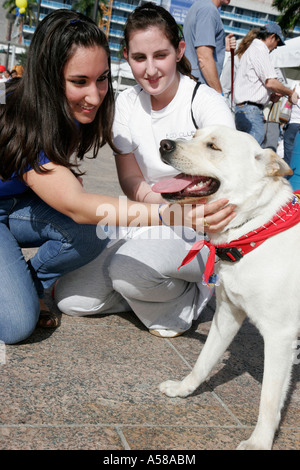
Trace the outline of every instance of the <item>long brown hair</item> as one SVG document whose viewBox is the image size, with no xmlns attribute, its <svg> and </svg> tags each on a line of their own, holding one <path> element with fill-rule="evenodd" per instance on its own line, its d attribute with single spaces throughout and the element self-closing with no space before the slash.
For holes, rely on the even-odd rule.
<svg viewBox="0 0 300 470">
<path fill-rule="evenodd" d="M 21 176 L 30 167 L 39 172 L 43 171 L 39 165 L 39 157 L 41 150 L 52 162 L 68 167 L 74 166 L 70 162 L 70 158 L 73 153 L 81 160 L 87 151 L 93 149 L 93 157 L 97 155 L 100 147 L 107 143 L 114 149 L 111 132 L 114 115 L 114 95 L 110 76 L 108 91 L 92 123 L 81 125 L 75 122 L 65 95 L 64 67 L 75 51 L 77 47 L 101 46 L 106 51 L 110 67 L 110 53 L 106 37 L 94 22 L 86 16 L 74 11 L 59 9 L 46 16 L 38 26 L 33 36 L 28 53 L 28 58 L 22 78 L 17 79 L 7 82 L 6 104 L 0 105 L 0 174 L 2 179 L 9 179 L 12 175 Z"/>
<path fill-rule="evenodd" d="M 124 28 L 124 44 L 128 52 L 129 49 L 129 43 L 131 34 L 135 31 L 140 30 L 145 30 L 151 27 L 155 26 L 161 29 L 176 51 L 178 49 L 179 43 L 183 38 L 182 31 L 172 15 L 164 8 L 151 2 L 148 2 L 136 8 L 129 16 Z M 184 75 L 187 75 L 194 78 L 191 74 L 191 66 L 189 61 L 184 55 L 177 64 L 177 70 Z"/>
</svg>

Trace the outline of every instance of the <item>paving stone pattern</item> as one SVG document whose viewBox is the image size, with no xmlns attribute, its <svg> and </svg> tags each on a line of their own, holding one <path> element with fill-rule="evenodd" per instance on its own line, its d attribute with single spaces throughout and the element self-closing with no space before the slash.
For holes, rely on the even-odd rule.
<svg viewBox="0 0 300 470">
<path fill-rule="evenodd" d="M 263 370 L 263 342 L 255 327 L 246 322 L 209 379 L 190 397 L 185 399 L 164 397 L 158 390 L 159 383 L 170 378 L 182 379 L 191 369 L 206 339 L 215 307 L 215 298 L 186 335 L 172 339 L 162 339 L 150 335 L 133 313 L 74 318 L 63 315 L 61 326 L 54 330 L 36 329 L 32 336 L 21 344 L 6 347 L 5 359 L 0 366 L 0 450 L 140 450 L 167 451 L 234 450 L 241 440 L 250 436 L 257 420 Z M 274 450 L 300 449 L 300 365 L 295 365 L 291 387 L 284 411 L 280 430 L 275 440 Z M 104 147 L 96 160 L 86 160 L 84 164 L 87 174 L 84 178 L 85 187 L 90 191 L 115 195 L 122 194 L 118 184 L 111 149 Z M 30 257 L 35 250 L 25 250 L 25 255 Z"/>
</svg>

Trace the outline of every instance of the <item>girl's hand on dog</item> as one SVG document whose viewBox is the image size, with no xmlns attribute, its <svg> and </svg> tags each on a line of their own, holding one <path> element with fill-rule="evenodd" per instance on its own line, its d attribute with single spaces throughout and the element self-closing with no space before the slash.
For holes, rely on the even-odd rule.
<svg viewBox="0 0 300 470">
<path fill-rule="evenodd" d="M 162 223 L 166 225 L 182 225 L 191 227 L 198 232 L 220 232 L 236 215 L 234 211 L 236 206 L 229 204 L 227 199 L 222 199 L 207 204 L 207 199 L 203 198 L 197 201 L 197 203 L 175 204 L 164 203 L 159 206 L 158 212 Z"/>
<path fill-rule="evenodd" d="M 230 202 L 226 199 L 221 199 L 210 203 L 206 203 L 206 199 L 199 200 L 197 205 L 193 205 L 191 210 L 189 214 L 192 218 L 192 227 L 198 232 L 203 232 L 212 233 L 219 232 L 224 229 L 229 222 L 236 216 L 234 210 L 236 206 L 227 203 Z"/>
<path fill-rule="evenodd" d="M 202 231 L 214 233 L 222 231 L 226 226 L 236 215 L 234 211 L 236 207 L 235 205 L 227 204 L 230 202 L 226 199 L 220 199 L 220 200 L 205 204 L 204 207 L 204 212 L 203 227 Z"/>
</svg>

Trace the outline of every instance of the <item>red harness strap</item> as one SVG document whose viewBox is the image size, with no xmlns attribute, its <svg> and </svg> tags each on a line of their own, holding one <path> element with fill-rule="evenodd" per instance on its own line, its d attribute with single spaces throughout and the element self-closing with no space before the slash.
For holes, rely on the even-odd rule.
<svg viewBox="0 0 300 470">
<path fill-rule="evenodd" d="M 207 261 L 204 273 L 204 279 L 205 283 L 209 284 L 209 279 L 214 270 L 215 254 L 219 256 L 220 259 L 231 262 L 235 262 L 264 242 L 268 238 L 289 228 L 300 222 L 300 216 L 299 193 L 296 193 L 292 200 L 288 203 L 267 223 L 261 227 L 227 244 L 214 245 L 208 241 L 204 240 L 199 241 L 194 244 L 189 252 L 182 262 L 178 269 L 192 260 L 204 246 L 208 247 L 210 251 Z"/>
</svg>

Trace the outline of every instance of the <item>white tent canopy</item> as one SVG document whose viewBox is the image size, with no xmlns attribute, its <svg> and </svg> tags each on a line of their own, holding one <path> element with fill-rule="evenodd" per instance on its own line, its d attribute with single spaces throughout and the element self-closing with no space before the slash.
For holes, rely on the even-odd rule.
<svg viewBox="0 0 300 470">
<path fill-rule="evenodd" d="M 126 62 L 121 62 L 117 64 L 113 63 L 111 65 L 111 69 L 112 77 L 119 77 L 119 76 L 127 78 L 134 79 L 131 69 L 128 63 Z"/>
<path fill-rule="evenodd" d="M 131 69 L 127 62 L 121 62 L 117 63 L 112 63 L 111 66 L 111 72 L 113 81 L 112 83 L 116 96 L 120 92 L 127 88 L 127 87 L 135 84 L 136 83 L 132 74 Z"/>
<path fill-rule="evenodd" d="M 283 68 L 296 67 L 300 67 L 300 37 L 295 38 L 291 39 L 285 41 L 285 46 L 281 46 L 276 48 L 270 55 L 272 62 L 275 67 Z"/>
</svg>

